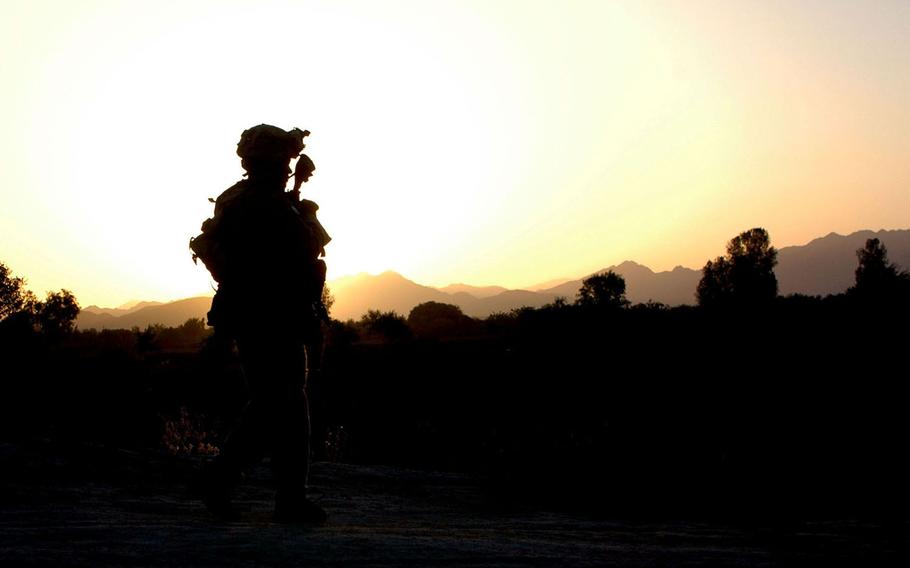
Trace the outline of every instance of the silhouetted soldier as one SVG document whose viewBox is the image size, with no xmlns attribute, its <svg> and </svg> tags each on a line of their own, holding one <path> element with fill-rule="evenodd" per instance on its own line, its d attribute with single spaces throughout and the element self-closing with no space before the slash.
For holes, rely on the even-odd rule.
<svg viewBox="0 0 910 568">
<path fill-rule="evenodd" d="M 318 258 L 329 238 L 315 216 L 315 203 L 299 200 L 299 187 L 315 169 L 308 157 L 301 155 L 294 192 L 284 192 L 290 173 L 289 162 L 300 154 L 307 131 L 289 131 L 263 124 L 244 131 L 236 149 L 248 176 L 221 194 L 216 202 L 215 216 L 203 226 L 204 233 L 191 242 L 191 246 L 220 284 L 208 317 L 217 332 L 235 340 L 251 396 L 238 425 L 226 441 L 219 456 L 203 470 L 198 490 L 205 504 L 217 515 L 232 515 L 230 495 L 242 472 L 261 459 L 269 449 L 277 484 L 275 518 L 286 521 L 317 522 L 325 519 L 324 511 L 306 498 L 309 442 L 309 414 L 305 390 L 307 367 L 306 343 L 311 345 L 311 366 L 318 364 L 321 347 L 320 317 L 326 316 L 320 300 L 325 278 L 325 263 Z"/>
</svg>

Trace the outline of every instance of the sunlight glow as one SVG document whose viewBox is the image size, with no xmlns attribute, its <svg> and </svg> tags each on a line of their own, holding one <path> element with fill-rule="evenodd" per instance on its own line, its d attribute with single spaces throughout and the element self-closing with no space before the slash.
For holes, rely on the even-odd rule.
<svg viewBox="0 0 910 568">
<path fill-rule="evenodd" d="M 320 218 L 334 239 L 327 250 L 331 277 L 392 269 L 424 284 L 468 283 L 525 286 L 560 277 L 576 277 L 629 258 L 663 271 L 679 264 L 699 268 L 734 233 L 754 225 L 768 228 L 777 245 L 798 244 L 829 232 L 904 227 L 910 211 L 910 106 L 910 13 L 905 4 L 882 1 L 862 9 L 839 3 L 808 2 L 771 6 L 761 2 L 357 2 L 14 2 L 0 30 L 2 187 L 0 191 L 0 258 L 37 291 L 67 287 L 84 304 L 116 305 L 133 299 L 169 300 L 212 291 L 207 272 L 190 262 L 186 243 L 212 211 L 209 201 L 243 174 L 234 151 L 241 130 L 262 122 L 311 130 L 307 151 L 318 167 L 303 193 L 321 205 Z"/>
</svg>

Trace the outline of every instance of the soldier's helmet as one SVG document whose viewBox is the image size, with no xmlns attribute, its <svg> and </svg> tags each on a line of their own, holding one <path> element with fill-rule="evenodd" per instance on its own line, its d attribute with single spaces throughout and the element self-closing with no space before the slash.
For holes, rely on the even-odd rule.
<svg viewBox="0 0 910 568">
<path fill-rule="evenodd" d="M 309 131 L 301 130 L 297 128 L 287 131 L 275 126 L 265 124 L 261 124 L 248 129 L 243 132 L 237 145 L 237 155 L 241 158 L 244 168 L 249 169 L 248 165 L 253 165 L 259 163 L 269 163 L 282 162 L 286 164 L 292 159 L 297 157 L 304 148 L 303 138 L 309 135 Z"/>
</svg>

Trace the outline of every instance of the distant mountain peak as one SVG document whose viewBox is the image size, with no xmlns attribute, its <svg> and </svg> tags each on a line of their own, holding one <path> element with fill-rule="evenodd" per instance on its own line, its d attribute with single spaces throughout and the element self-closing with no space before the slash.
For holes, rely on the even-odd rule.
<svg viewBox="0 0 910 568">
<path fill-rule="evenodd" d="M 627 260 L 614 267 L 616 269 L 626 271 L 633 271 L 646 272 L 652 274 L 655 272 L 645 265 L 644 265 L 631 260 Z"/>
<path fill-rule="evenodd" d="M 409 280 L 399 273 L 391 270 L 387 270 L 377 275 L 378 278 L 388 279 L 405 280 Z"/>
</svg>

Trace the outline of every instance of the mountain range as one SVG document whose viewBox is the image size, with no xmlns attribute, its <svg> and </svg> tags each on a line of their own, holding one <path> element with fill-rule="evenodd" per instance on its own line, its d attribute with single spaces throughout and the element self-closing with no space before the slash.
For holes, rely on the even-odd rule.
<svg viewBox="0 0 910 568">
<path fill-rule="evenodd" d="M 357 319 L 368 310 L 395 311 L 406 316 L 414 306 L 427 301 L 434 301 L 458 305 L 467 315 L 482 317 L 524 306 L 538 307 L 562 297 L 572 301 L 585 278 L 553 280 L 521 290 L 512 290 L 499 286 L 477 286 L 454 284 L 440 288 L 421 285 L 391 271 L 377 275 L 363 274 L 339 278 L 328 283 L 335 300 L 331 315 L 337 319 Z M 875 232 L 867 230 L 844 236 L 835 233 L 813 240 L 805 245 L 784 247 L 778 250 L 778 264 L 775 270 L 781 294 L 827 295 L 841 293 L 853 284 L 857 260 L 855 252 L 870 238 L 879 238 L 888 249 L 890 261 L 903 268 L 910 268 L 910 230 L 883 230 Z M 150 324 L 179 325 L 191 318 L 204 318 L 211 301 L 210 297 L 203 296 L 166 303 L 136 302 L 117 308 L 86 307 L 77 318 L 78 328 L 143 328 Z M 697 284 L 701 276 L 701 270 L 678 266 L 669 271 L 655 272 L 646 266 L 629 260 L 597 272 L 612 270 L 626 278 L 626 296 L 633 304 L 652 300 L 671 305 L 694 304 Z"/>
</svg>

